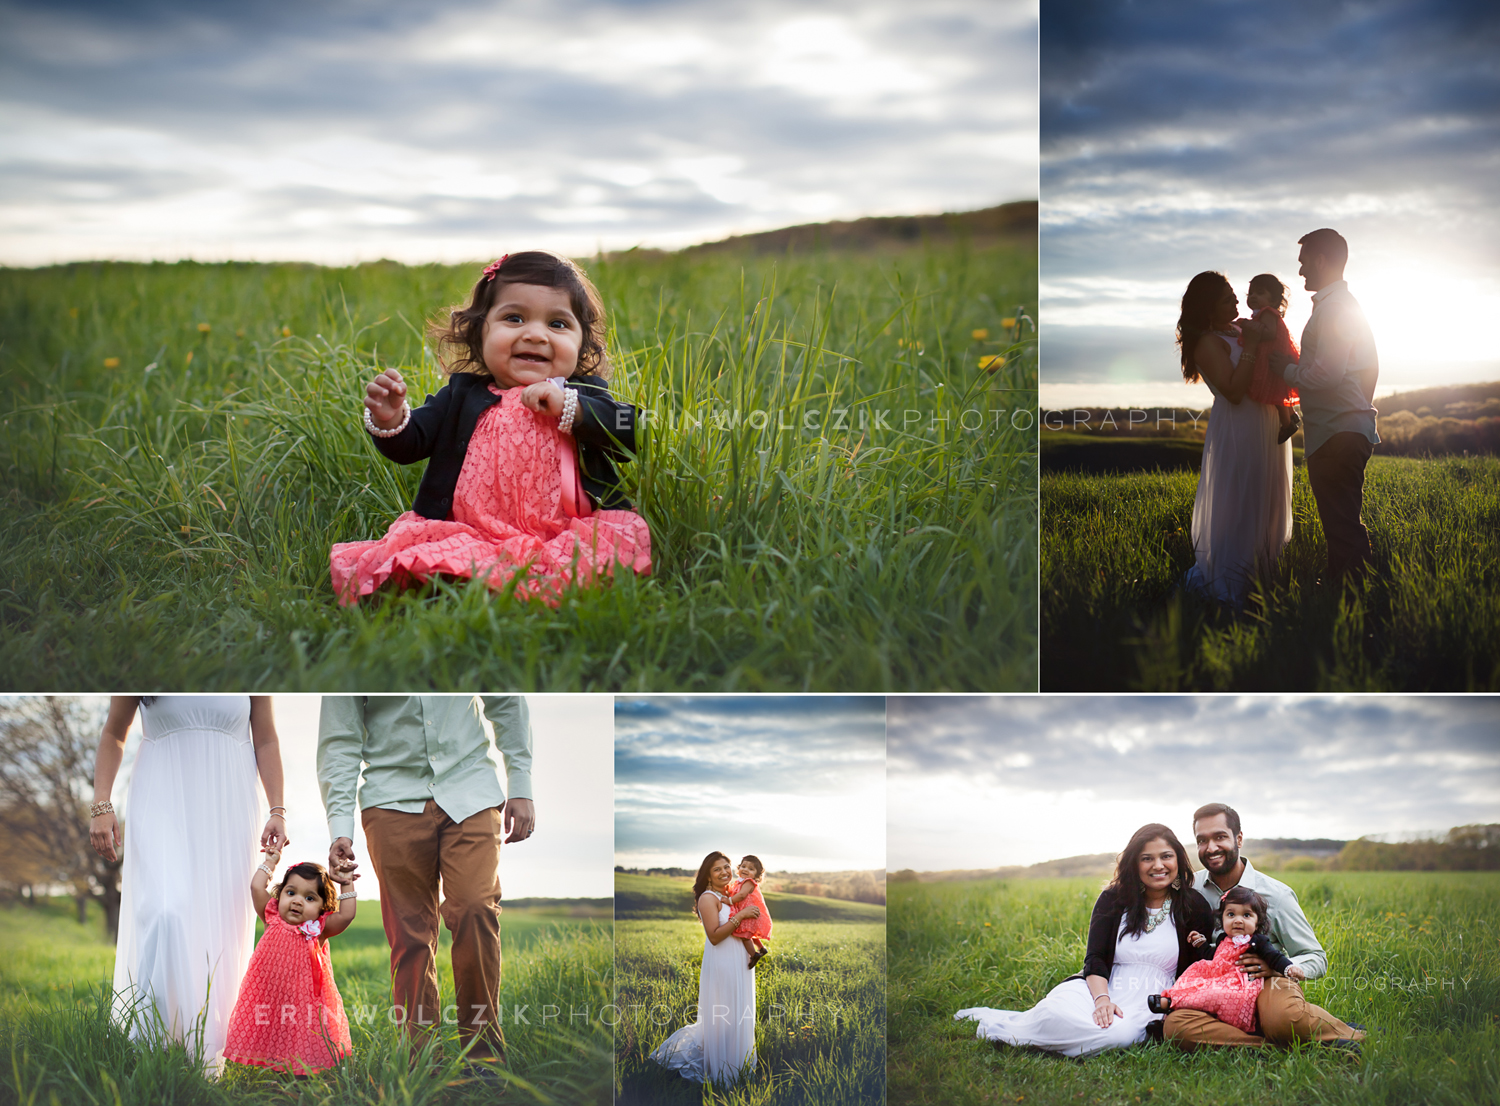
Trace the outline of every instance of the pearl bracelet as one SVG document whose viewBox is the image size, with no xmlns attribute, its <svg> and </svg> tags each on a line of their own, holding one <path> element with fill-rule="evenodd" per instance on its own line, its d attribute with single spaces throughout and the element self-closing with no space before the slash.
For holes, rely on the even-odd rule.
<svg viewBox="0 0 1500 1106">
<path fill-rule="evenodd" d="M 371 411 L 368 407 L 364 408 L 363 419 L 364 427 L 371 435 L 381 438 L 393 437 L 405 430 L 410 420 L 412 412 L 409 405 L 403 400 L 403 418 L 399 425 L 390 429 L 379 428 L 374 424 Z"/>
<path fill-rule="evenodd" d="M 559 430 L 565 433 L 571 433 L 578 406 L 578 394 L 576 390 L 564 389 L 563 409 L 558 426 Z"/>
<path fill-rule="evenodd" d="M 347 892 L 343 893 L 338 896 L 339 902 L 348 899 L 353 899 L 357 898 L 357 893 L 352 890 Z"/>
</svg>

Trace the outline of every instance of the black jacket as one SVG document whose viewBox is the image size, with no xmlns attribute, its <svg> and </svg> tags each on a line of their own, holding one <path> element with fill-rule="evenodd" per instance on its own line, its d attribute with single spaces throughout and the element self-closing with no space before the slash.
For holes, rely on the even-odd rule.
<svg viewBox="0 0 1500 1106">
<path fill-rule="evenodd" d="M 1112 888 L 1106 888 L 1100 895 L 1094 907 L 1090 923 L 1083 970 L 1069 979 L 1080 979 L 1094 974 L 1109 979 L 1113 967 L 1116 942 L 1125 904 Z M 1213 920 L 1209 905 L 1202 895 L 1189 886 L 1172 894 L 1171 916 L 1176 928 L 1179 947 L 1179 955 L 1176 974 L 1180 976 L 1191 963 L 1213 956 L 1207 940 L 1200 950 L 1187 941 L 1189 931 L 1197 931 L 1206 937 L 1212 932 Z"/>
<path fill-rule="evenodd" d="M 407 427 L 398 435 L 387 438 L 373 437 L 375 445 L 386 458 L 401 464 L 430 459 L 411 509 L 423 518 L 447 520 L 452 507 L 455 488 L 471 436 L 481 415 L 500 399 L 488 389 L 492 379 L 488 374 L 454 373 L 443 388 L 413 411 Z M 572 435 L 577 443 L 581 484 L 595 507 L 631 509 L 631 504 L 619 490 L 620 479 L 611 461 L 627 459 L 636 452 L 636 408 L 610 398 L 606 381 L 593 375 L 566 380 L 565 386 L 579 395 Z"/>
<path fill-rule="evenodd" d="M 1243 951 L 1253 953 L 1265 960 L 1274 972 L 1283 976 L 1294 962 L 1274 944 L 1270 937 L 1262 933 L 1255 933 Z M 1229 935 L 1223 934 L 1218 942 L 1214 944 L 1214 955 L 1224 941 L 1233 941 Z"/>
</svg>

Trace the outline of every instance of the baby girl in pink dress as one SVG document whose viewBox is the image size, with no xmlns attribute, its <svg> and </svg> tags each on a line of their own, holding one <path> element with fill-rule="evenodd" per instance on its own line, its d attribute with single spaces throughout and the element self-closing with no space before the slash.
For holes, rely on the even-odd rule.
<svg viewBox="0 0 1500 1106">
<path fill-rule="evenodd" d="M 1283 319 L 1288 303 L 1285 286 L 1274 274 L 1261 274 L 1251 279 L 1245 303 L 1252 311 L 1254 320 L 1267 320 L 1275 332 L 1269 340 L 1256 341 L 1256 334 L 1246 332 L 1242 338 L 1249 343 L 1246 348 L 1255 359 L 1247 394 L 1248 399 L 1276 408 L 1280 425 L 1278 444 L 1292 438 L 1301 422 L 1293 407 L 1298 400 L 1298 393 L 1279 376 L 1269 370 L 1269 357 L 1273 349 L 1295 362 L 1299 359 L 1297 347 Z"/>
<path fill-rule="evenodd" d="M 290 867 L 278 886 L 266 887 L 280 853 L 271 852 L 251 880 L 252 901 L 267 926 L 252 955 L 229 1022 L 225 1060 L 303 1075 L 332 1067 L 352 1050 L 349 1023 L 333 975 L 327 939 L 345 930 L 355 917 L 356 901 L 352 891 L 339 894 L 339 884 L 321 865 L 305 861 Z"/>
<path fill-rule="evenodd" d="M 1250 951 L 1265 960 L 1275 973 L 1300 982 L 1305 973 L 1270 941 L 1268 909 L 1262 897 L 1248 888 L 1236 887 L 1225 893 L 1220 902 L 1220 926 L 1224 933 L 1212 959 L 1194 962 L 1161 997 L 1170 1001 L 1158 1005 L 1158 1012 L 1181 1008 L 1201 1010 L 1252 1035 L 1259 1032 L 1255 1005 L 1263 987 L 1263 980 L 1249 977 L 1238 965 L 1239 957 Z M 1204 946 L 1206 938 L 1195 930 L 1187 938 L 1194 946 Z"/>
<path fill-rule="evenodd" d="M 760 959 L 769 953 L 762 942 L 770 939 L 772 922 L 759 886 L 764 874 L 763 864 L 755 855 L 747 855 L 742 858 L 737 870 L 739 878 L 730 885 L 728 892 L 731 902 L 736 905 L 747 902 L 760 910 L 759 916 L 742 922 L 731 935 L 740 939 L 750 955 L 749 967 L 753 970 Z"/>
<path fill-rule="evenodd" d="M 331 577 L 340 604 L 349 605 L 389 582 L 399 587 L 437 577 L 482 579 L 492 588 L 556 605 L 566 588 L 588 586 L 620 565 L 642 575 L 650 572 L 650 533 L 621 492 L 614 462 L 630 458 L 635 448 L 635 408 L 609 397 L 604 308 L 594 285 L 572 262 L 541 250 L 506 256 L 485 269 L 465 306 L 453 309 L 449 323 L 431 335 L 448 354 L 449 383 L 414 411 L 407 403 L 407 387 L 398 369 L 384 370 L 365 387 L 365 426 L 381 453 L 398 463 L 429 462 L 411 510 L 398 517 L 380 539 L 335 544 L 330 553 Z"/>
</svg>

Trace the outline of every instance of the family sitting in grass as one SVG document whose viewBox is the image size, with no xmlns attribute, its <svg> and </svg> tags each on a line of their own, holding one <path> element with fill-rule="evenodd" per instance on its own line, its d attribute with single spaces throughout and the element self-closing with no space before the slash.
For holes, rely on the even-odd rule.
<svg viewBox="0 0 1500 1106">
<path fill-rule="evenodd" d="M 1240 853 L 1243 841 L 1239 816 L 1232 808 L 1215 802 L 1194 812 L 1193 830 L 1204 871 L 1194 874 L 1186 849 L 1167 826 L 1151 823 L 1136 831 L 1119 858 L 1114 878 L 1095 901 L 1082 971 L 1058 984 L 1034 1008 L 1024 1011 L 968 1008 L 954 1016 L 978 1022 L 977 1035 L 1001 1046 L 1030 1047 L 1078 1058 L 1156 1038 L 1190 1051 L 1203 1046 L 1258 1046 L 1318 1042 L 1357 1057 L 1364 1027 L 1345 1022 L 1306 1000 L 1298 984 L 1327 974 L 1327 958 L 1290 887 L 1256 870 Z"/>
<path fill-rule="evenodd" d="M 499 1021 L 500 942 L 498 862 L 501 844 L 530 838 L 535 819 L 530 793 L 531 737 L 527 707 L 519 696 L 323 696 L 317 768 L 331 840 L 327 866 L 303 860 L 277 872 L 287 839 L 280 752 L 268 696 L 116 696 L 97 751 L 90 843 L 112 862 L 123 854 L 120 919 L 113 982 L 115 1020 L 135 1039 L 151 1044 L 179 1041 L 210 1076 L 221 1073 L 226 1061 L 304 1076 L 338 1065 L 352 1050 L 349 1027 L 327 943 L 355 918 L 354 818 L 359 813 L 378 880 L 392 972 L 392 1019 L 415 1036 L 455 1022 L 467 1079 L 503 1089 L 504 1040 Z M 110 799 L 129 730 L 139 710 L 144 730 L 129 788 L 128 820 L 122 827 Z M 439 1001 L 437 962 L 440 918 L 452 934 L 453 1004 Z M 509 798 L 490 757 L 486 718 L 506 765 Z M 272 805 L 260 836 L 257 774 Z M 252 954 L 256 917 L 266 928 Z"/>
</svg>

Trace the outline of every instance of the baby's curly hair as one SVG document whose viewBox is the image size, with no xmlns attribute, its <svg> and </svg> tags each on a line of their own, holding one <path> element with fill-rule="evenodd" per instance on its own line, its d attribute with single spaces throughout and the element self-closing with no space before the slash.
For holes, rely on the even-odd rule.
<svg viewBox="0 0 1500 1106">
<path fill-rule="evenodd" d="M 763 878 L 765 873 L 765 869 L 763 864 L 758 857 L 752 854 L 747 854 L 741 859 L 741 864 L 749 863 L 756 870 L 756 879 L 759 880 Z"/>
<path fill-rule="evenodd" d="M 1286 286 L 1275 274 L 1263 273 L 1253 277 L 1249 283 L 1249 290 L 1252 294 L 1257 291 L 1261 291 L 1273 300 L 1273 306 L 1281 316 L 1285 316 L 1289 303 Z"/>
<path fill-rule="evenodd" d="M 1229 905 L 1248 906 L 1256 915 L 1256 933 L 1269 935 L 1271 930 L 1268 906 L 1263 897 L 1251 889 L 1241 886 L 1236 886 L 1222 896 L 1216 913 L 1221 927 L 1223 923 L 1224 908 Z"/>
<path fill-rule="evenodd" d="M 473 287 L 468 304 L 451 307 L 447 323 L 435 320 L 429 327 L 428 336 L 438 348 L 445 373 L 467 372 L 485 376 L 489 371 L 483 360 L 484 322 L 500 288 L 510 284 L 528 284 L 561 289 L 568 294 L 570 306 L 582 329 L 582 341 L 573 377 L 588 374 L 608 379 L 611 371 L 606 348 L 606 318 L 601 296 L 582 269 L 569 259 L 544 251 L 528 251 L 506 256 L 492 277 L 482 275 Z"/>
<path fill-rule="evenodd" d="M 282 880 L 268 889 L 272 900 L 278 899 L 287 877 L 296 875 L 317 885 L 322 899 L 322 914 L 338 911 L 338 884 L 334 881 L 326 868 L 314 862 L 305 861 L 290 866 L 283 875 Z"/>
</svg>

